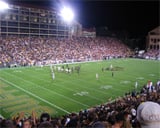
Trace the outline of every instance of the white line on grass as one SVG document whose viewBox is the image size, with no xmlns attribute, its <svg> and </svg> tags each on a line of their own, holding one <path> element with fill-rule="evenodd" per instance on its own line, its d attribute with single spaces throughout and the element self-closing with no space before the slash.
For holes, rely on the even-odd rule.
<svg viewBox="0 0 160 128">
<path fill-rule="evenodd" d="M 91 90 L 105 94 L 106 94 L 106 92 L 101 91 L 96 89 L 87 87 L 85 86 L 80 86 L 83 88 Z M 121 90 L 114 88 L 111 89 L 118 92 L 122 92 L 125 93 L 124 90 Z M 91 96 L 87 95 L 89 96 L 86 96 L 97 100 L 101 101 L 103 101 L 98 98 Z M 115 95 L 109 91 L 110 92 L 107 91 L 107 95 L 109 93 L 109 96 L 117 96 Z M 60 86 L 68 90 L 75 92 L 74 90 L 67 88 L 63 86 Z M 88 82 L 83 80 L 81 80 L 83 79 L 79 79 L 77 80 L 84 82 Z M 72 84 L 75 82 L 70 82 L 75 80 L 72 80 L 68 81 Z M 126 89 L 128 87 L 124 86 L 122 87 Z M 47 74 L 42 74 L 45 75 Z M 43 79 L 38 79 L 41 80 Z M 47 80 L 42 80 L 45 81 Z M 36 76 L 35 78 L 37 78 Z M 63 83 L 65 83 L 64 81 Z M 40 74 L 39 73 L 39 75 L 40 75 Z M 54 85 L 55 85 L 55 84 L 54 83 Z M 78 85 L 78 87 L 79 87 L 79 86 Z M 129 85 L 129 87 L 130 87 L 130 86 Z"/>
<path fill-rule="evenodd" d="M 100 99 L 90 95 L 86 95 L 86 97 L 88 97 L 102 102 L 103 100 Z M 74 90 L 63 86 L 60 87 L 63 88 L 67 90 L 71 91 L 75 93 L 76 93 L 78 92 Z M 40 80 L 46 81 L 47 83 L 47 81 L 43 79 L 39 79 Z M 53 83 L 56 87 L 57 85 Z M 86 105 L 84 105 L 88 107 L 90 106 Z M 79 102 L 79 103 L 84 104 L 80 102 Z M 39 78 L 35 77 L 36 78 L 38 79 Z M 71 84 L 73 83 L 71 82 L 70 82 Z M 63 83 L 65 83 L 64 81 Z M 104 94 L 106 94 L 105 92 Z M 71 100 L 73 100 L 72 98 Z M 77 102 L 79 101 L 75 101 Z M 95 92 L 95 89 L 94 90 Z M 97 91 L 97 90 L 96 89 L 96 91 Z"/>
<path fill-rule="evenodd" d="M 13 83 L 6 80 L 2 78 L 0 78 L 3 82 L 4 81 L 9 84 L 15 87 L 28 94 L 46 103 L 52 106 L 53 107 L 54 107 L 68 114 L 70 114 L 70 112 L 54 104 L 53 104 L 46 100 L 28 91 L 18 86 Z"/>
<path fill-rule="evenodd" d="M 106 92 L 102 91 L 92 88 L 91 88 L 84 86 L 77 86 L 80 87 L 94 91 L 99 92 L 105 94 L 106 94 Z M 111 89 L 118 92 L 124 92 L 124 91 L 119 89 L 113 88 Z M 93 99 L 95 99 L 101 101 L 103 100 L 100 100 L 97 98 L 93 96 L 89 96 L 89 95 L 87 96 Z M 79 81 L 86 82 L 88 83 L 89 82 L 78 78 L 77 78 Z M 63 86 L 63 88 L 67 89 L 68 90 L 69 90 L 76 92 L 74 90 L 70 89 L 67 88 Z M 117 96 L 113 94 L 114 93 L 108 92 L 107 93 L 110 93 L 110 96 Z M 73 85 L 74 82 L 70 82 L 75 80 L 73 80 L 73 79 L 67 82 L 71 83 Z M 126 88 L 128 87 L 124 87 L 122 88 Z M 46 77 L 46 74 L 42 74 L 45 75 Z M 39 74 L 39 75 L 43 76 L 40 74 Z M 37 78 L 36 76 L 35 78 Z M 40 80 L 42 80 L 41 78 Z M 45 81 L 44 79 L 43 81 Z M 63 83 L 65 83 L 64 81 Z M 54 83 L 54 85 L 55 85 L 55 84 Z M 61 85 L 61 87 L 62 87 L 62 86 Z"/>
<path fill-rule="evenodd" d="M 85 96 L 102 102 L 104 101 L 100 99 L 93 96 L 87 95 Z M 60 86 L 62 87 L 75 93 L 76 93 L 76 91 L 72 89 L 64 87 L 65 86 Z M 47 82 L 49 82 L 43 79 L 39 79 L 38 77 L 32 76 L 35 78 L 39 80 L 41 80 Z M 88 88 L 86 89 L 88 89 L 96 91 L 97 91 L 99 90 Z M 98 92 L 105 94 L 107 94 L 101 91 Z M 70 83 L 73 85 L 73 83 L 71 81 Z M 56 84 L 53 85 L 58 86 Z M 43 76 L 40 74 L 39 74 L 39 75 Z M 87 106 L 89 107 L 88 104 Z M 45 75 L 44 73 L 43 75 Z M 63 83 L 65 83 L 64 81 Z M 76 102 L 78 102 L 77 100 Z M 84 88 L 84 87 L 83 86 L 83 88 Z M 80 101 L 80 103 L 81 103 L 81 102 Z"/>
<path fill-rule="evenodd" d="M 20 77 L 17 78 L 20 79 L 33 85 L 39 86 L 37 87 L 40 88 L 44 90 L 48 91 L 52 93 L 54 93 L 60 96 L 73 102 L 77 103 L 86 107 L 89 107 L 89 105 L 87 105 L 75 100 L 65 96 L 65 95 L 60 94 L 52 90 L 50 90 L 46 88 L 40 86 L 30 81 L 24 79 Z M 12 76 L 14 75 L 11 74 L 5 73 Z M 13 76 L 16 77 L 18 76 Z"/>
</svg>

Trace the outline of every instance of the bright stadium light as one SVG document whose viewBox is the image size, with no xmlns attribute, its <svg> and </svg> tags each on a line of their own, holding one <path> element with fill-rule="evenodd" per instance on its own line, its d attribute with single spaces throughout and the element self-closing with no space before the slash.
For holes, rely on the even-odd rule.
<svg viewBox="0 0 160 128">
<path fill-rule="evenodd" d="M 5 2 L 0 0 L 0 11 L 7 10 L 5 9 L 9 9 L 9 5 Z"/>
<path fill-rule="evenodd" d="M 65 21 L 70 23 L 73 19 L 74 18 L 74 14 L 71 8 L 65 7 L 60 11 L 60 15 L 63 19 Z"/>
</svg>

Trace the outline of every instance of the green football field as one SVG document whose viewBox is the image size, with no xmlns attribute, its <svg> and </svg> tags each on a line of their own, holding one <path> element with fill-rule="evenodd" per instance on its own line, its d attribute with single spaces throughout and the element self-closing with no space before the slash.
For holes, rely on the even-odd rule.
<svg viewBox="0 0 160 128">
<path fill-rule="evenodd" d="M 55 80 L 52 79 L 51 71 L 49 66 L 41 67 L 27 67 L 4 69 L 0 69 L 0 114 L 6 117 L 11 117 L 22 111 L 25 112 L 25 116 L 31 115 L 31 112 L 34 111 L 39 115 L 43 112 L 47 112 L 54 116 L 58 116 L 71 113 L 72 112 L 78 112 L 85 109 L 108 102 L 120 96 L 122 96 L 127 92 L 134 90 L 136 88 L 134 87 L 136 80 L 138 83 L 138 89 L 140 89 L 143 85 L 147 84 L 147 81 L 150 80 L 155 84 L 160 78 L 160 62 L 152 60 L 128 59 L 115 59 L 111 60 L 95 62 L 91 62 L 74 64 L 69 64 L 69 67 L 81 66 L 79 75 L 76 71 L 69 74 L 68 73 L 55 71 Z M 114 71 L 106 70 L 102 71 L 102 68 L 109 68 L 111 64 Z M 98 73 L 99 77 L 97 81 L 96 77 L 96 73 Z M 115 74 L 112 78 L 112 71 Z M 58 67 L 58 65 L 55 66 Z M 63 66 L 66 67 L 66 65 Z"/>
</svg>

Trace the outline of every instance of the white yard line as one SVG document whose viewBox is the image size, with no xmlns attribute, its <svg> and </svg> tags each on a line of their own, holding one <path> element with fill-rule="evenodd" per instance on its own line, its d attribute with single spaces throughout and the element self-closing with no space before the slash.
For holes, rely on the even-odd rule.
<svg viewBox="0 0 160 128">
<path fill-rule="evenodd" d="M 14 77 L 17 77 L 17 78 L 22 80 L 33 85 L 39 86 L 37 87 L 40 88 L 49 92 L 54 93 L 60 96 L 73 102 L 77 103 L 86 107 L 89 107 L 89 105 L 87 105 L 75 100 L 65 96 L 65 95 L 60 94 L 52 90 L 50 90 L 46 88 L 40 86 L 34 83 L 24 79 L 20 77 L 15 76 L 14 74 Z M 7 74 L 11 76 L 13 76 L 12 74 L 9 74 L 5 72 Z"/>
<path fill-rule="evenodd" d="M 87 97 L 91 98 L 91 99 L 94 99 L 103 102 L 103 100 L 100 99 L 90 95 L 85 95 Z M 60 87 L 65 89 L 74 92 L 74 93 L 77 93 L 77 91 L 74 90 L 63 86 Z M 88 104 L 87 107 L 91 107 Z M 94 91 L 97 91 L 95 88 Z M 73 85 L 73 83 L 72 82 L 70 82 Z M 53 85 L 58 86 L 56 84 Z M 43 81 L 46 81 L 46 80 L 43 80 Z M 93 89 L 90 89 L 90 90 L 93 90 Z M 106 94 L 106 93 L 103 93 L 103 94 Z M 79 88 L 80 86 L 78 86 Z M 87 89 L 89 89 L 88 87 Z M 65 82 L 62 82 L 65 83 Z M 76 102 L 78 102 L 76 101 Z M 42 80 L 42 79 L 41 79 Z M 86 91 L 86 90 L 85 91 Z"/>
<path fill-rule="evenodd" d="M 70 114 L 70 112 L 52 103 L 51 103 L 48 101 L 30 92 L 20 87 L 15 84 L 0 77 L 1 80 L 4 81 L 9 84 L 15 87 L 28 94 L 46 103 L 53 107 L 54 107 L 68 114 Z"/>
<path fill-rule="evenodd" d="M 102 102 L 104 101 L 96 97 L 89 95 L 87 95 L 85 96 Z M 76 93 L 78 92 L 72 89 L 68 88 L 67 88 L 63 86 L 60 86 L 66 89 L 67 90 L 71 91 L 75 93 Z M 90 90 L 99 91 L 100 93 L 107 94 L 104 92 L 100 91 L 96 89 L 93 89 L 85 87 L 85 88 L 89 89 Z M 34 78 L 47 82 L 47 81 L 43 79 L 39 79 L 38 77 L 33 76 Z M 72 80 L 70 82 L 73 86 L 73 82 L 71 82 Z M 83 86 L 78 86 L 78 87 L 82 87 Z M 53 85 L 58 86 L 56 84 Z M 39 74 L 39 75 L 43 76 L 40 74 Z M 87 107 L 89 107 L 88 104 Z M 44 73 L 43 75 L 45 75 Z M 63 83 L 65 83 L 64 81 Z M 76 102 L 77 102 L 77 101 L 76 100 Z M 83 87 L 83 88 L 84 88 L 84 87 Z"/>
</svg>

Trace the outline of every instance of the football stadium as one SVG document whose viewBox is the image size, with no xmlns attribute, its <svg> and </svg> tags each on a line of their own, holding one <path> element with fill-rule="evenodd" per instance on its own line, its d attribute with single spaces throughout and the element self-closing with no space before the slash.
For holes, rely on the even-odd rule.
<svg viewBox="0 0 160 128">
<path fill-rule="evenodd" d="M 160 40 L 160 26 L 149 31 L 146 40 L 146 50 L 136 50 L 130 47 L 117 37 L 113 36 L 105 36 L 107 37 L 96 36 L 96 30 L 84 30 L 80 23 L 72 19 L 74 15 L 69 8 L 64 8 L 59 15 L 57 9 L 48 9 L 35 7 L 24 5 L 8 5 L 0 0 L 0 4 L 7 8 L 0 12 L 0 126 L 3 128 L 65 128 L 69 127 L 74 128 L 86 127 L 101 128 L 144 128 L 141 124 L 141 118 L 144 125 L 151 125 L 146 128 L 159 128 L 160 116 L 160 105 L 160 56 L 159 52 Z M 143 118 L 139 113 L 139 105 L 147 103 L 152 105 L 144 109 Z M 154 111 L 149 111 L 152 107 Z M 157 123 L 152 125 L 152 121 Z M 67 18 L 65 16 L 67 12 Z"/>
</svg>

